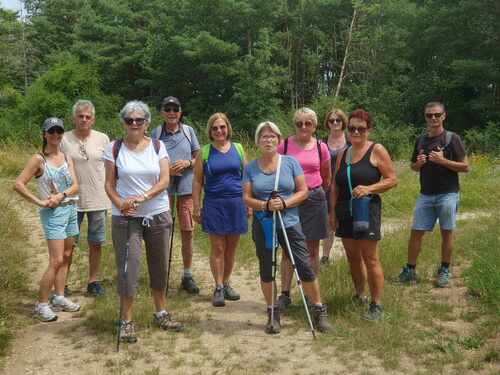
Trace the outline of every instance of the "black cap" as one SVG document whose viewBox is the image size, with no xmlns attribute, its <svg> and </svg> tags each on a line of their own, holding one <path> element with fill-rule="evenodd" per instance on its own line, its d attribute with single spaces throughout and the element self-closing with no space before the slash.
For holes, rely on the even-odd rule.
<svg viewBox="0 0 500 375">
<path fill-rule="evenodd" d="M 181 103 L 180 103 L 179 99 L 173 96 L 167 96 L 169 97 L 165 97 L 162 101 L 162 107 L 164 107 L 168 105 L 169 104 L 173 104 L 179 107 L 181 107 Z"/>
<path fill-rule="evenodd" d="M 62 120 L 58 118 L 54 117 L 49 117 L 44 121 L 42 126 L 42 130 L 46 132 L 47 131 L 54 127 L 59 127 L 63 129 L 64 131 L 64 125 Z"/>
</svg>

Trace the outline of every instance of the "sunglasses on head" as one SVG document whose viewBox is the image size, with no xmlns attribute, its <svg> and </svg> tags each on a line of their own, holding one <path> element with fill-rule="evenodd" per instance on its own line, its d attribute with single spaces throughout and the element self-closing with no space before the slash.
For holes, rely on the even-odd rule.
<svg viewBox="0 0 500 375">
<path fill-rule="evenodd" d="M 436 118 L 441 118 L 443 114 L 442 112 L 438 113 L 425 113 L 425 117 L 429 119 Z"/>
<path fill-rule="evenodd" d="M 57 133 L 58 134 L 62 134 L 64 133 L 64 129 L 60 127 L 53 127 L 48 130 L 47 131 L 48 134 L 53 134 Z"/>
<path fill-rule="evenodd" d="M 353 134 L 357 132 L 360 134 L 363 134 L 367 132 L 368 130 L 368 128 L 366 127 L 361 127 L 351 126 L 351 125 L 347 127 L 348 132 Z"/>
<path fill-rule="evenodd" d="M 342 119 L 340 118 L 336 118 L 332 119 L 328 119 L 328 123 L 332 124 L 335 123 L 342 123 Z"/>
<path fill-rule="evenodd" d="M 173 112 L 177 113 L 181 111 L 180 110 L 178 107 L 165 107 L 164 106 L 163 111 L 167 113 L 169 112 Z"/>
<path fill-rule="evenodd" d="M 144 118 L 125 118 L 124 121 L 127 125 L 131 125 L 135 122 L 138 125 L 143 125 L 146 121 L 146 119 Z"/>
</svg>

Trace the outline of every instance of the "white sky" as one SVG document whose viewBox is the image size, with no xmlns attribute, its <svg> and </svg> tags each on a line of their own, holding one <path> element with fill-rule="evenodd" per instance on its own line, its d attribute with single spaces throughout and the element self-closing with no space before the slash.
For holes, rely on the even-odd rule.
<svg viewBox="0 0 500 375">
<path fill-rule="evenodd" d="M 21 9 L 21 5 L 19 0 L 0 0 L 0 6 L 1 4 L 2 8 L 6 8 L 12 10 L 19 10 Z"/>
</svg>

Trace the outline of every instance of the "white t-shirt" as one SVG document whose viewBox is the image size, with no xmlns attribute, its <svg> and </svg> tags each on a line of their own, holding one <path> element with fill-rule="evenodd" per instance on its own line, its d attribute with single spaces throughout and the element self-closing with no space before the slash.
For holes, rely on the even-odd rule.
<svg viewBox="0 0 500 375">
<path fill-rule="evenodd" d="M 75 171 L 79 186 L 79 201 L 77 207 L 78 211 L 93 211 L 106 210 L 110 208 L 110 202 L 104 188 L 105 173 L 103 157 L 103 153 L 109 142 L 108 136 L 95 130 L 91 130 L 90 135 L 84 140 L 80 140 L 74 133 L 74 131 L 66 132 L 61 143 L 61 150 L 73 160 Z"/>
<path fill-rule="evenodd" d="M 116 191 L 121 198 L 125 198 L 132 196 L 142 195 L 149 190 L 159 181 L 160 171 L 159 161 L 164 158 L 168 160 L 168 155 L 163 142 L 160 142 L 160 147 L 157 155 L 152 142 L 149 145 L 145 150 L 138 152 L 127 149 L 126 143 L 122 143 L 116 162 L 118 173 L 118 178 L 116 184 Z M 139 205 L 136 212 L 135 217 L 149 217 L 169 210 L 169 203 L 167 191 L 165 190 L 150 200 L 144 202 Z M 104 153 L 103 158 L 115 163 L 113 156 L 113 146 L 115 142 L 111 142 L 107 147 Z M 121 215 L 120 210 L 112 203 L 112 215 L 117 216 Z"/>
</svg>

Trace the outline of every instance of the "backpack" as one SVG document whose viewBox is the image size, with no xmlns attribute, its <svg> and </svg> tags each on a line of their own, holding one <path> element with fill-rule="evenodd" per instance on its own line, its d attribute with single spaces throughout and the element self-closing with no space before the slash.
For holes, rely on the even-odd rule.
<svg viewBox="0 0 500 375">
<path fill-rule="evenodd" d="M 452 138 L 455 133 L 451 131 L 445 130 L 444 129 L 445 135 L 445 143 L 442 149 L 443 151 L 450 143 Z M 427 133 L 423 133 L 423 134 L 419 136 L 417 146 L 417 152 L 423 148 L 424 138 L 425 140 L 426 134 Z"/>
<path fill-rule="evenodd" d="M 188 141 L 190 145 L 192 147 L 192 143 L 191 134 L 188 126 L 184 124 L 180 124 L 180 128 L 182 132 Z M 162 134 L 163 130 L 163 125 L 157 126 L 159 127 L 154 128 L 152 132 L 151 133 L 151 138 L 154 139 L 159 140 Z"/>
<path fill-rule="evenodd" d="M 202 161 L 204 165 L 208 162 L 208 160 L 212 145 L 210 144 L 203 145 L 203 146 L 201 150 Z M 239 143 L 233 142 L 232 144 L 234 145 L 238 154 L 240 158 L 240 170 L 244 169 L 243 168 L 244 158 L 244 151 L 243 146 Z M 209 173 L 211 173 L 209 168 L 208 166 Z"/>
<path fill-rule="evenodd" d="M 114 143 L 112 149 L 112 154 L 114 159 L 115 171 L 115 178 L 118 179 L 118 169 L 116 163 L 119 153 L 123 143 L 123 139 L 117 139 Z M 160 141 L 157 139 L 152 139 L 153 146 L 155 151 L 158 156 L 159 153 L 160 145 Z"/>
<path fill-rule="evenodd" d="M 318 155 L 319 157 L 319 161 L 321 167 L 322 162 L 321 145 L 322 141 L 318 139 L 316 139 Z M 288 146 L 288 142 L 289 138 L 286 138 L 284 142 L 284 150 L 283 154 L 286 155 L 287 153 Z"/>
</svg>

